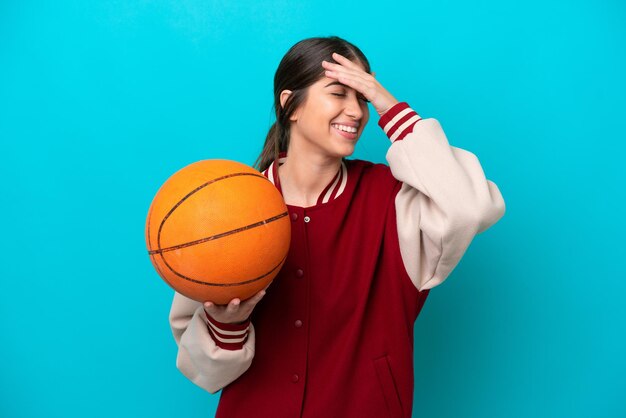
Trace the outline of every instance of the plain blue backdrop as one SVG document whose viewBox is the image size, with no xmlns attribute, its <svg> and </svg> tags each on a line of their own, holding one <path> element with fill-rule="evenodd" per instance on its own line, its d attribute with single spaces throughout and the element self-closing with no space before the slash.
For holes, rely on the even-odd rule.
<svg viewBox="0 0 626 418">
<path fill-rule="evenodd" d="M 624 185 L 626 73 L 626 7 L 619 1 L 474 1 L 330 2 L 167 0 L 71 1 L 48 2 L 25 0 L 0 2 L 0 157 L 2 238 L 0 242 L 0 417 L 211 417 L 219 399 L 190 383 L 175 367 L 176 348 L 167 319 L 173 292 L 158 276 L 149 262 L 144 239 L 144 222 L 150 202 L 161 184 L 178 169 L 200 159 L 225 158 L 253 164 L 272 120 L 272 85 L 275 68 L 289 47 L 305 37 L 338 35 L 358 45 L 367 55 L 379 81 L 397 98 L 408 103 L 422 115 L 439 119 L 451 144 L 474 152 L 505 198 L 507 210 L 501 221 L 474 240 L 460 264 L 445 283 L 433 290 L 416 324 L 414 417 L 612 417 L 626 417 L 626 303 Z M 354 157 L 383 162 L 389 144 L 373 113 Z"/>
</svg>

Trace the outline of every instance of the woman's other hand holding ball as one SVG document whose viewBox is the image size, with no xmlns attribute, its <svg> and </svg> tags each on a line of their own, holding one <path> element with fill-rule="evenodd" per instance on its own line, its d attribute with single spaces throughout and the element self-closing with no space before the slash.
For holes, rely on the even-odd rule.
<svg viewBox="0 0 626 418">
<path fill-rule="evenodd" d="M 206 312 L 209 315 L 218 322 L 232 324 L 242 323 L 247 320 L 255 306 L 262 299 L 266 292 L 267 287 L 248 299 L 242 302 L 239 298 L 234 298 L 226 305 L 217 305 L 210 301 L 205 301 L 203 305 Z"/>
</svg>

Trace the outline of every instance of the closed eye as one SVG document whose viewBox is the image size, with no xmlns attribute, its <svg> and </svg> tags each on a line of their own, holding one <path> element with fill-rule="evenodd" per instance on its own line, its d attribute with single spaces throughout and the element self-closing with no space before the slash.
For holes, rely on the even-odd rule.
<svg viewBox="0 0 626 418">
<path fill-rule="evenodd" d="M 345 97 L 346 95 L 347 94 L 335 93 L 330 93 L 333 95 L 341 97 Z M 365 98 L 366 97 L 361 96 L 360 95 L 359 100 L 364 101 L 364 102 L 369 103 L 370 101 Z"/>
</svg>

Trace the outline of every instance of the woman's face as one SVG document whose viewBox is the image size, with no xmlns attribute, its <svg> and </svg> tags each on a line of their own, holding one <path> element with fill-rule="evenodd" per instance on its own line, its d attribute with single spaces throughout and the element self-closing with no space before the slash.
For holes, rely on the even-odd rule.
<svg viewBox="0 0 626 418">
<path fill-rule="evenodd" d="M 358 141 L 369 118 L 369 110 L 366 100 L 362 94 L 347 86 L 340 83 L 335 79 L 324 76 L 308 88 L 307 98 L 291 116 L 291 134 L 289 148 L 296 147 L 307 152 L 316 152 L 328 157 L 344 157 L 352 154 Z"/>
</svg>

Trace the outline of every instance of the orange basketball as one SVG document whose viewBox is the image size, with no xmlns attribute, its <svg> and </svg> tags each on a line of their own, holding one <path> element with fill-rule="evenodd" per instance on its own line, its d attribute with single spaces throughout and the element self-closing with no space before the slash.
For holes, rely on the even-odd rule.
<svg viewBox="0 0 626 418">
<path fill-rule="evenodd" d="M 244 164 L 227 160 L 205 160 L 191 164 L 175 173 L 161 186 L 152 202 L 148 213 L 145 230 L 148 253 L 157 273 L 176 291 L 192 299 L 202 302 L 209 300 L 219 304 L 225 304 L 236 297 L 244 300 L 254 295 L 272 281 L 284 263 L 288 252 L 291 234 L 287 208 L 281 195 L 272 183 L 258 171 Z"/>
</svg>

